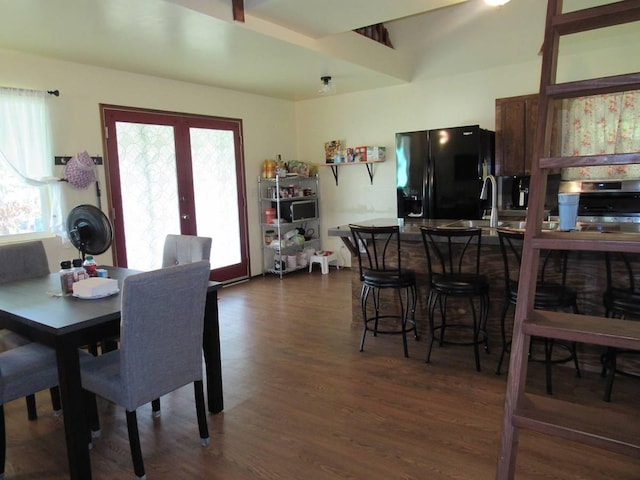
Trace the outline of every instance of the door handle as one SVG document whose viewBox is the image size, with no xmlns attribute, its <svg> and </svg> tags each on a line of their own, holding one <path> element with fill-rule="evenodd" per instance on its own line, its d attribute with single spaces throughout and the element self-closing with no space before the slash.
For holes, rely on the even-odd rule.
<svg viewBox="0 0 640 480">
<path fill-rule="evenodd" d="M 190 215 L 186 214 L 183 214 L 182 217 L 183 220 L 188 220 L 190 219 Z"/>
</svg>

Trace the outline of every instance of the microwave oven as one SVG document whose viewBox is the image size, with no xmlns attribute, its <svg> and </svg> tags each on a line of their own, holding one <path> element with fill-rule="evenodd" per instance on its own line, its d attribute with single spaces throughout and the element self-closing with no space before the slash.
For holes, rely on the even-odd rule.
<svg viewBox="0 0 640 480">
<path fill-rule="evenodd" d="M 313 219 L 317 217 L 317 202 L 314 200 L 304 200 L 300 201 L 281 201 L 281 214 L 284 220 L 291 222 L 307 220 L 308 219 Z"/>
</svg>

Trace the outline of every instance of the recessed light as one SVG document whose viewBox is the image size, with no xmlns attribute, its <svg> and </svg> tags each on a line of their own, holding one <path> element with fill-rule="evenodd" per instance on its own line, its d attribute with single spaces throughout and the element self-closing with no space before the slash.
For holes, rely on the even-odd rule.
<svg viewBox="0 0 640 480">
<path fill-rule="evenodd" d="M 494 6 L 502 6 L 509 2 L 511 0 L 484 0 L 487 5 Z"/>
</svg>

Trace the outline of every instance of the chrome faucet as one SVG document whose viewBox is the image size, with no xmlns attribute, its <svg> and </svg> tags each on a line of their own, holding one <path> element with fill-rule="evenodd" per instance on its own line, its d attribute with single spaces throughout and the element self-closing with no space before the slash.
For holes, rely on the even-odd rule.
<svg viewBox="0 0 640 480">
<path fill-rule="evenodd" d="M 495 177 L 492 175 L 487 175 L 484 180 L 483 185 L 480 196 L 480 199 L 485 200 L 487 199 L 487 187 L 488 179 L 491 183 L 491 208 L 490 223 L 490 227 L 494 228 L 498 227 L 498 221 L 497 198 L 497 185 Z"/>
</svg>

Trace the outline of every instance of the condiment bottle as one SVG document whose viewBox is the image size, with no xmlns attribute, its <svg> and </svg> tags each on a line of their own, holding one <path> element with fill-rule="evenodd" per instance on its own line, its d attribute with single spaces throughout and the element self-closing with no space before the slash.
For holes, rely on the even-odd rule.
<svg viewBox="0 0 640 480">
<path fill-rule="evenodd" d="M 61 283 L 61 290 L 62 294 L 69 294 L 73 292 L 73 288 L 74 278 L 71 261 L 61 261 L 60 279 Z"/>
<path fill-rule="evenodd" d="M 82 265 L 82 260 L 78 258 L 77 259 L 73 259 L 72 263 L 73 267 L 72 269 L 74 278 L 74 282 L 76 282 L 88 278 L 88 275 L 85 269 Z"/>
<path fill-rule="evenodd" d="M 97 266 L 93 256 L 90 255 L 86 255 L 83 264 L 87 274 L 89 277 L 93 277 L 97 276 L 97 271 L 96 273 Z"/>
</svg>

